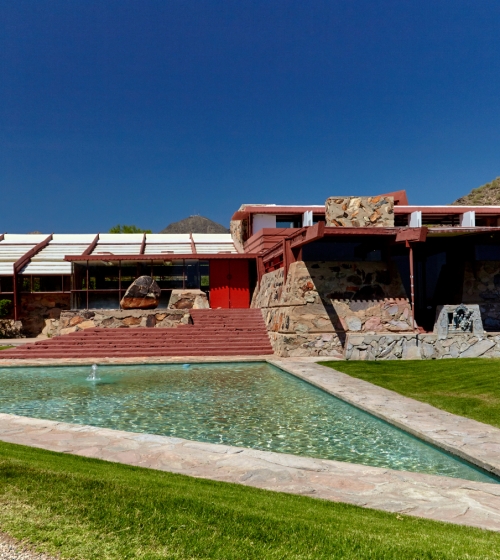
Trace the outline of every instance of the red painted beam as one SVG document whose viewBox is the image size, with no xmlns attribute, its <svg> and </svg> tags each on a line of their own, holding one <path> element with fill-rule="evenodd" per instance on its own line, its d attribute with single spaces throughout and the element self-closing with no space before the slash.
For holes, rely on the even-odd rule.
<svg viewBox="0 0 500 560">
<path fill-rule="evenodd" d="M 423 215 L 460 215 L 468 211 L 475 211 L 476 215 L 500 216 L 500 206 L 415 206 L 405 205 L 403 206 L 395 206 L 394 211 L 395 215 L 407 215 L 416 211 L 421 211 Z"/>
<path fill-rule="evenodd" d="M 93 241 L 91 243 L 87 248 L 82 254 L 82 256 L 86 255 L 90 255 L 96 247 L 99 240 L 99 234 L 97 234 Z"/>
<path fill-rule="evenodd" d="M 18 275 L 20 271 L 30 260 L 36 254 L 49 244 L 53 237 L 53 233 L 45 239 L 30 250 L 17 260 L 13 265 L 13 289 L 14 311 L 14 320 L 17 321 L 18 319 L 18 292 L 17 288 L 18 282 Z"/>
<path fill-rule="evenodd" d="M 181 254 L 169 253 L 161 253 L 163 254 L 140 255 L 142 254 L 120 255 L 107 254 L 91 255 L 67 255 L 63 258 L 68 262 L 89 261 L 104 261 L 108 262 L 129 261 L 167 261 L 187 259 L 209 260 L 218 259 L 242 259 L 251 260 L 259 256 L 255 253 L 225 253 L 209 254 L 185 253 Z"/>
<path fill-rule="evenodd" d="M 396 236 L 396 242 L 425 242 L 427 237 L 428 229 L 426 226 L 421 228 L 404 228 L 400 229 Z"/>
<path fill-rule="evenodd" d="M 31 258 L 39 252 L 45 247 L 49 244 L 53 237 L 53 234 L 49 235 L 49 236 L 26 253 L 15 262 L 13 266 L 14 274 L 18 273 L 30 260 Z"/>
</svg>

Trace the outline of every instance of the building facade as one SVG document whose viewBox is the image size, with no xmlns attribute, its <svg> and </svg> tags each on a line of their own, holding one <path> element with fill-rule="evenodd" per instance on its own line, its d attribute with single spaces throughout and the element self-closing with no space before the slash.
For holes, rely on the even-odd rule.
<svg viewBox="0 0 500 560">
<path fill-rule="evenodd" d="M 329 197 L 323 206 L 244 205 L 232 216 L 230 234 L 146 234 L 28 235 L 5 234 L 0 236 L 0 299 L 11 300 L 11 318 L 21 321 L 27 335 L 37 336 L 49 320 L 57 319 L 62 310 L 118 309 L 123 294 L 134 279 L 144 274 L 153 277 L 161 289 L 160 308 L 168 308 L 173 290 L 202 290 L 212 308 L 237 308 L 252 307 L 261 308 L 276 352 L 282 355 L 313 355 L 378 358 L 391 344 L 394 349 L 390 357 L 439 357 L 464 354 L 480 342 L 488 356 L 498 352 L 496 334 L 500 329 L 500 207 L 410 206 L 404 191 L 372 197 Z M 481 333 L 462 327 L 452 334 L 463 338 L 443 347 L 436 329 L 445 305 L 451 331 L 457 316 L 454 308 L 464 303 L 469 315 L 477 308 L 481 321 Z"/>
</svg>

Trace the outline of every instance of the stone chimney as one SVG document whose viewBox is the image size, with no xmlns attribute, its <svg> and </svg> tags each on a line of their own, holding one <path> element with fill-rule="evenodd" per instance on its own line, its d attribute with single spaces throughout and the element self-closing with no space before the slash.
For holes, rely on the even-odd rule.
<svg viewBox="0 0 500 560">
<path fill-rule="evenodd" d="M 376 196 L 374 197 L 331 197 L 326 200 L 325 207 L 326 227 L 394 227 L 394 197 L 390 196 Z"/>
</svg>

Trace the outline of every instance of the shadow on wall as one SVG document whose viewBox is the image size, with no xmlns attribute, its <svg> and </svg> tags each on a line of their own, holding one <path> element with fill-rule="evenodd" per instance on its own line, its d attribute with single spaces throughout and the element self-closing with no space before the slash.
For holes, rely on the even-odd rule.
<svg viewBox="0 0 500 560">
<path fill-rule="evenodd" d="M 463 295 L 462 299 L 464 304 L 479 304 L 484 329 L 489 332 L 500 332 L 500 261 L 475 261 L 473 262 L 467 262 L 465 266 Z"/>
<path fill-rule="evenodd" d="M 260 287 L 253 296 L 252 307 L 262 308 L 265 321 L 276 351 L 279 355 L 342 356 L 347 333 L 354 332 L 376 333 L 381 332 L 411 332 L 410 305 L 398 269 L 393 263 L 373 262 L 298 261 L 290 266 L 286 282 L 283 283 L 283 269 L 264 274 Z"/>
</svg>

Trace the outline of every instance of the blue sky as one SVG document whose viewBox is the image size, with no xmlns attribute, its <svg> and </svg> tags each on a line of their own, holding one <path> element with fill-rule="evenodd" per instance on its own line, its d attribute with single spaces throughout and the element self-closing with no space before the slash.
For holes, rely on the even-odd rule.
<svg viewBox="0 0 500 560">
<path fill-rule="evenodd" d="M 328 196 L 350 194 L 368 195 L 406 188 L 411 204 L 445 204 L 500 175 L 500 2 L 496 0 L 342 1 L 104 0 L 32 0 L 0 0 L 0 230 L 11 232 L 104 232 L 117 223 L 132 223 L 157 232 L 171 222 L 198 213 L 227 225 L 231 216 L 241 203 L 322 204 Z"/>
</svg>

